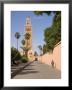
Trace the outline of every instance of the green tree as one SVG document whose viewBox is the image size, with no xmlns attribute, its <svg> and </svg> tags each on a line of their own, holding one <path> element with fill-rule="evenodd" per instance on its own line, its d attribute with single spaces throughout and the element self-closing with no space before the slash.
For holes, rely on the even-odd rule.
<svg viewBox="0 0 72 90">
<path fill-rule="evenodd" d="M 37 15 L 43 15 L 43 13 L 48 14 L 46 15 L 51 15 L 53 13 L 54 14 L 53 23 L 51 27 L 45 29 L 44 32 L 44 40 L 46 44 L 46 45 L 43 46 L 43 51 L 44 49 L 43 53 L 45 53 L 47 49 L 47 51 L 53 51 L 55 45 L 60 41 L 61 41 L 61 11 L 35 11 L 34 13 Z"/>
<path fill-rule="evenodd" d="M 21 42 L 24 47 L 25 44 L 25 40 L 22 40 Z"/>
<path fill-rule="evenodd" d="M 18 40 L 20 37 L 20 36 L 19 32 L 17 32 L 15 33 L 15 37 L 17 40 L 17 51 L 18 49 Z"/>
<path fill-rule="evenodd" d="M 25 38 L 27 41 L 27 46 L 26 46 L 28 49 L 28 41 L 30 38 L 30 34 L 28 33 L 25 34 Z"/>
<path fill-rule="evenodd" d="M 52 15 L 50 14 L 54 13 L 54 22 L 57 22 L 61 20 L 61 11 L 35 11 L 33 12 L 37 15 L 43 15 L 43 13 L 47 14 L 48 15 Z"/>
<path fill-rule="evenodd" d="M 23 55 L 21 59 L 22 63 L 27 63 L 28 61 L 28 57 L 25 55 Z"/>
<path fill-rule="evenodd" d="M 46 15 L 50 15 L 52 11 L 35 11 L 33 12 L 37 15 L 43 15 L 43 13 L 48 14 Z"/>
<path fill-rule="evenodd" d="M 53 51 L 55 44 L 55 35 L 52 31 L 52 28 L 49 28 L 45 30 L 44 35 L 44 40 L 46 43 L 46 45 L 48 49 L 47 48 L 48 51 L 52 50 Z"/>
<path fill-rule="evenodd" d="M 20 47 L 23 51 L 23 56 L 25 51 L 26 53 L 26 47 L 22 46 Z"/>
<path fill-rule="evenodd" d="M 36 51 L 34 53 L 35 59 L 36 62 L 38 60 L 37 55 L 38 57 L 38 54 Z"/>
<path fill-rule="evenodd" d="M 46 46 L 44 43 L 43 48 L 43 54 L 45 54 L 48 50 L 47 44 Z"/>
<path fill-rule="evenodd" d="M 34 56 L 38 56 L 38 54 L 35 50 L 34 55 Z"/>
<path fill-rule="evenodd" d="M 41 45 L 38 46 L 38 47 L 40 51 L 40 55 L 42 55 L 42 50 L 43 50 Z"/>
<path fill-rule="evenodd" d="M 29 49 L 23 46 L 21 46 L 22 51 L 23 49 L 23 56 L 25 51 L 25 53 L 26 57 L 27 55 L 27 53 Z"/>
<path fill-rule="evenodd" d="M 52 15 L 50 14 L 54 13 L 53 23 L 51 27 L 49 28 L 52 28 L 52 33 L 54 33 L 56 37 L 57 41 L 57 44 L 60 40 L 61 42 L 61 11 L 35 11 L 33 12 L 37 15 L 43 15 L 43 13 L 47 14 L 48 15 Z"/>
<path fill-rule="evenodd" d="M 15 63 L 15 61 L 17 61 L 21 59 L 21 57 L 20 53 L 16 48 L 12 47 L 11 50 L 11 61 L 14 65 Z"/>
</svg>

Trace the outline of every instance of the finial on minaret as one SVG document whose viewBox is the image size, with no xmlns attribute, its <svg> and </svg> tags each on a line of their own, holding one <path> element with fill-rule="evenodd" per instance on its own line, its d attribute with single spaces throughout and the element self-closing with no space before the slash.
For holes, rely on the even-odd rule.
<svg viewBox="0 0 72 90">
<path fill-rule="evenodd" d="M 31 26 L 31 23 L 30 16 L 27 16 L 26 21 L 26 26 Z"/>
</svg>

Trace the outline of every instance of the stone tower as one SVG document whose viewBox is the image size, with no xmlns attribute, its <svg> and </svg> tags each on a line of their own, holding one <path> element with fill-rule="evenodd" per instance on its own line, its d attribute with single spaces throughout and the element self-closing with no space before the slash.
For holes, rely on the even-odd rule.
<svg viewBox="0 0 72 90">
<path fill-rule="evenodd" d="M 26 19 L 25 30 L 25 34 L 28 33 L 30 34 L 30 39 L 29 40 L 25 39 L 25 45 L 26 47 L 31 49 L 32 47 L 32 28 L 31 21 L 29 16 L 28 15 Z"/>
<path fill-rule="evenodd" d="M 25 34 L 28 33 L 30 34 L 30 36 L 29 40 L 25 39 L 25 47 L 27 47 L 29 49 L 27 54 L 28 56 L 29 61 L 30 60 L 34 60 L 34 52 L 32 48 L 32 26 L 31 21 L 29 16 L 28 15 L 26 19 L 25 30 Z"/>
</svg>

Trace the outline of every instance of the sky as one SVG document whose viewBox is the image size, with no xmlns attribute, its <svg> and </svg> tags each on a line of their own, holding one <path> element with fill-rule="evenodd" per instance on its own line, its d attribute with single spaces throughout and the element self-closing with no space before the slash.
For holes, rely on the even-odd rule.
<svg viewBox="0 0 72 90">
<path fill-rule="evenodd" d="M 15 33 L 18 32 L 19 32 L 21 36 L 18 42 L 18 46 L 19 50 L 22 45 L 21 42 L 22 41 L 24 37 L 23 38 L 24 32 L 24 28 L 26 21 L 26 17 L 29 16 L 30 16 L 30 18 L 32 26 L 32 46 L 33 50 L 37 52 L 39 55 L 40 52 L 38 48 L 39 45 L 42 45 L 42 47 L 45 42 L 44 41 L 44 30 L 52 25 L 53 21 L 54 14 L 52 14 L 49 16 L 45 14 L 39 16 L 35 15 L 36 14 L 32 11 L 11 11 L 11 46 L 17 48 L 17 41 L 15 37 Z"/>
</svg>

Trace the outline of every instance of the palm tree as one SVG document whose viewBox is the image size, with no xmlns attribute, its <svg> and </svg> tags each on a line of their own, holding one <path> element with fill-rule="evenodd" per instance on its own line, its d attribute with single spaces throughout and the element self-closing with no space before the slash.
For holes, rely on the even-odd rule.
<svg viewBox="0 0 72 90">
<path fill-rule="evenodd" d="M 28 41 L 30 38 L 30 34 L 28 33 L 25 34 L 25 39 L 27 40 L 26 51 L 25 53 L 27 57 L 27 53 L 29 49 L 28 45 Z"/>
<path fill-rule="evenodd" d="M 24 54 L 24 50 L 26 53 L 26 47 L 22 46 L 21 48 L 23 51 L 23 56 Z"/>
<path fill-rule="evenodd" d="M 17 40 L 17 51 L 18 49 L 18 40 L 20 37 L 20 35 L 18 31 L 17 33 L 16 31 L 15 36 Z"/>
<path fill-rule="evenodd" d="M 24 47 L 25 44 L 25 40 L 22 40 L 21 42 Z"/>
<path fill-rule="evenodd" d="M 43 56 L 42 55 L 42 50 L 43 52 L 42 46 L 40 44 L 38 47 L 40 50 L 40 56 Z M 42 59 L 42 57 L 41 57 L 41 61 Z"/>
<path fill-rule="evenodd" d="M 43 50 L 41 45 L 38 46 L 38 47 L 40 50 L 40 54 L 42 54 L 42 50 Z"/>
<path fill-rule="evenodd" d="M 37 60 L 38 53 L 35 51 L 34 56 L 35 56 L 35 60 Z"/>
<path fill-rule="evenodd" d="M 34 56 L 38 56 L 38 54 L 35 50 Z"/>
<path fill-rule="evenodd" d="M 27 41 L 27 46 L 26 46 L 28 49 L 28 41 L 30 38 L 30 34 L 28 33 L 25 34 L 25 38 Z"/>
</svg>

